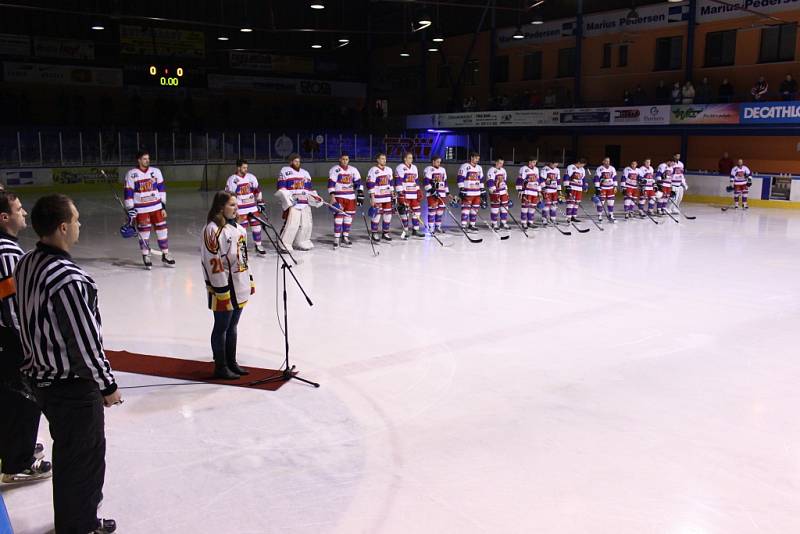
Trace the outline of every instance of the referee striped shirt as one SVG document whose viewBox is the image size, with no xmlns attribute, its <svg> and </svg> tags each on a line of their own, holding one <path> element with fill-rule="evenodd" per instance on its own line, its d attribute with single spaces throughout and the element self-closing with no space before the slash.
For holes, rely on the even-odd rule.
<svg viewBox="0 0 800 534">
<path fill-rule="evenodd" d="M 13 276 L 14 269 L 23 252 L 16 238 L 3 232 L 0 232 L 0 327 L 12 328 L 19 333 L 19 323 L 17 315 L 16 286 Z"/>
<path fill-rule="evenodd" d="M 17 288 L 20 330 L 25 359 L 22 371 L 32 377 L 42 387 L 49 382 L 79 378 L 94 380 L 104 396 L 109 395 L 118 388 L 103 349 L 97 287 L 92 278 L 73 262 L 71 256 L 64 251 L 39 242 L 34 250 L 24 255 L 19 261 L 14 274 Z"/>
</svg>

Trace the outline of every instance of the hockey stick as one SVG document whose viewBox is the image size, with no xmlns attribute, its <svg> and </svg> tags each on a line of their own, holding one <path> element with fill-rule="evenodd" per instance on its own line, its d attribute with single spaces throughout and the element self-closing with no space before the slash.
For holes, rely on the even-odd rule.
<svg viewBox="0 0 800 534">
<path fill-rule="evenodd" d="M 372 232 L 362 205 L 362 216 L 367 232 L 368 239 L 370 243 L 372 250 L 373 254 L 376 258 L 381 253 L 376 249 L 373 238 Z"/>
<path fill-rule="evenodd" d="M 510 238 L 510 235 L 500 235 L 494 227 L 487 221 L 481 216 L 479 212 L 476 213 L 477 218 L 487 226 L 494 234 L 498 239 L 502 240 L 506 240 Z"/>
<path fill-rule="evenodd" d="M 680 215 L 689 220 L 694 220 L 698 218 L 695 216 L 690 216 L 684 213 L 674 201 L 671 197 L 670 202 L 674 205 Z"/>
<path fill-rule="evenodd" d="M 679 220 L 672 215 L 669 210 L 665 209 L 664 208 L 664 213 L 670 217 L 675 223 L 679 224 Z M 671 201 L 671 198 L 670 199 Z"/>
<path fill-rule="evenodd" d="M 590 228 L 582 228 L 578 226 L 575 222 L 570 220 L 568 223 L 580 233 L 588 233 L 590 230 Z M 566 215 L 566 210 L 564 213 L 565 218 L 569 219 Z"/>
<path fill-rule="evenodd" d="M 299 262 L 291 253 L 283 241 L 281 234 L 269 221 L 266 217 L 262 218 L 255 214 L 260 212 L 254 212 L 249 215 L 263 225 L 263 227 L 273 231 L 276 237 L 279 247 L 275 247 L 278 254 L 288 254 L 294 264 L 299 266 Z M 271 240 L 267 234 L 269 240 Z"/>
<path fill-rule="evenodd" d="M 582 205 L 581 203 L 577 203 L 577 204 L 583 212 L 592 222 L 600 231 L 604 231 L 605 229 L 596 221 L 595 220 Z"/>
<path fill-rule="evenodd" d="M 461 222 L 453 215 L 449 208 L 445 206 L 446 213 L 450 216 L 456 225 L 471 243 L 479 243 L 483 242 L 483 238 L 474 238 L 468 234 L 466 230 L 461 226 Z"/>
<path fill-rule="evenodd" d="M 552 226 L 557 230 L 563 235 L 567 236 L 571 236 L 572 235 L 571 231 L 566 231 L 560 228 L 559 224 L 558 226 L 557 216 L 555 222 L 554 220 Z M 542 217 L 543 223 L 545 227 L 549 226 L 545 217 L 543 209 L 539 209 L 540 213 Z"/>
<path fill-rule="evenodd" d="M 445 245 L 435 234 L 435 233 L 431 231 L 428 225 L 424 222 L 420 216 L 416 214 L 412 211 L 412 215 L 422 226 L 428 234 L 432 237 L 443 247 L 452 246 L 452 244 Z"/>
<path fill-rule="evenodd" d="M 513 214 L 509 209 L 507 212 L 509 216 L 512 220 L 519 228 L 522 231 L 526 238 L 530 237 L 526 230 L 516 218 Z"/>
</svg>

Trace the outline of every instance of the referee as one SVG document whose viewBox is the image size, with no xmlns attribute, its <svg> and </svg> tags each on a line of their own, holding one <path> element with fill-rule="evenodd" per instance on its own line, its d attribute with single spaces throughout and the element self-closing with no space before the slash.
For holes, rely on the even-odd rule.
<svg viewBox="0 0 800 534">
<path fill-rule="evenodd" d="M 18 197 L 13 193 L 0 190 L 0 407 L 0 463 L 2 467 L 2 483 L 32 482 L 51 477 L 51 463 L 43 460 L 43 446 L 36 442 L 41 416 L 41 411 L 20 371 L 23 361 L 23 352 L 20 340 L 16 293 L 13 275 L 14 268 L 23 253 L 16 236 L 26 227 L 26 213 Z"/>
<path fill-rule="evenodd" d="M 110 533 L 116 531 L 116 522 L 97 518 L 97 508 L 101 501 L 105 470 L 104 408 L 121 402 L 120 393 L 103 349 L 97 287 L 93 280 L 73 262 L 68 250 L 78 241 L 80 225 L 78 211 L 70 198 L 60 194 L 52 194 L 40 198 L 33 207 L 31 215 L 32 225 L 40 239 L 35 249 L 21 257 L 14 274 L 17 288 L 20 330 L 25 359 L 22 369 L 31 378 L 35 394 L 48 421 L 53 442 L 53 497 L 56 534 Z"/>
</svg>

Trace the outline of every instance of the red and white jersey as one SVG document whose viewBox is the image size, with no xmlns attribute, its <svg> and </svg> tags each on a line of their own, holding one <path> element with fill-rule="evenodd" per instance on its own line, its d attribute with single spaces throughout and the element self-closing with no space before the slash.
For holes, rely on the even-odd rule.
<svg viewBox="0 0 800 534">
<path fill-rule="evenodd" d="M 447 174 L 445 168 L 441 166 L 437 168 L 432 166 L 428 166 L 424 170 L 423 186 L 430 196 L 437 196 L 441 198 L 446 198 L 449 193 L 449 188 L 447 182 Z"/>
<path fill-rule="evenodd" d="M 394 186 L 397 193 L 407 199 L 413 200 L 420 197 L 419 175 L 417 167 L 413 164 L 407 167 L 404 162 L 396 167 L 395 172 Z"/>
<path fill-rule="evenodd" d="M 659 165 L 656 173 L 656 177 L 657 181 L 664 185 L 671 186 L 672 182 L 673 166 L 667 163 L 663 163 Z"/>
<path fill-rule="evenodd" d="M 573 191 L 582 191 L 584 187 L 586 171 L 584 167 L 579 167 L 571 163 L 567 168 L 564 176 L 563 187 Z"/>
<path fill-rule="evenodd" d="M 329 194 L 345 199 L 356 199 L 356 190 L 363 190 L 363 185 L 361 182 L 361 177 L 358 169 L 353 166 L 349 165 L 345 168 L 340 165 L 335 165 L 329 171 L 328 190 Z"/>
<path fill-rule="evenodd" d="M 733 167 L 731 171 L 730 178 L 731 182 L 735 185 L 746 185 L 748 179 L 752 174 L 750 169 L 745 165 Z"/>
<path fill-rule="evenodd" d="M 388 167 L 373 166 L 368 172 L 366 183 L 367 189 L 377 203 L 382 203 L 391 202 L 393 190 L 393 175 L 392 170 Z"/>
<path fill-rule="evenodd" d="M 127 210 L 134 209 L 139 213 L 148 213 L 162 210 L 166 199 L 166 195 L 163 176 L 158 168 L 150 167 L 144 171 L 137 167 L 129 170 L 125 175 L 124 188 L 124 203 Z"/>
<path fill-rule="evenodd" d="M 483 189 L 483 181 L 484 175 L 482 167 L 479 165 L 472 165 L 468 162 L 463 164 L 459 169 L 458 173 L 457 182 L 458 188 L 466 194 L 466 196 L 480 196 Z"/>
<path fill-rule="evenodd" d="M 235 195 L 237 199 L 238 214 L 246 214 L 258 211 L 257 204 L 263 202 L 261 190 L 256 177 L 250 173 L 246 173 L 244 177 L 238 174 L 234 174 L 229 177 L 226 184 L 225 190 Z"/>
<path fill-rule="evenodd" d="M 673 173 L 672 176 L 672 185 L 677 186 L 686 187 L 685 172 L 685 168 L 683 162 L 677 161 L 679 162 L 675 162 L 672 168 Z"/>
<path fill-rule="evenodd" d="M 235 223 L 226 225 L 221 228 L 214 222 L 209 222 L 203 230 L 203 245 L 201 249 L 201 259 L 205 281 L 209 294 L 211 309 L 215 311 L 226 311 L 235 300 L 239 308 L 243 307 L 248 301 L 251 294 L 254 290 L 253 280 L 248 268 L 247 243 L 247 232 L 243 227 Z"/>
<path fill-rule="evenodd" d="M 507 180 L 507 172 L 505 168 L 492 167 L 487 171 L 486 180 L 486 187 L 490 193 L 502 195 L 508 193 Z"/>
<path fill-rule="evenodd" d="M 629 166 L 623 170 L 623 180 L 621 185 L 628 188 L 638 188 L 639 171 L 637 166 L 635 169 Z"/>
<path fill-rule="evenodd" d="M 539 182 L 540 176 L 539 169 L 536 167 L 530 167 L 526 165 L 520 168 L 516 184 L 516 190 L 520 192 L 524 195 L 533 196 L 538 196 L 541 191 L 541 186 Z"/>
<path fill-rule="evenodd" d="M 544 166 L 541 171 L 540 181 L 543 185 L 544 193 L 553 193 L 561 191 L 561 171 L 556 167 Z"/>
<path fill-rule="evenodd" d="M 601 165 L 596 168 L 594 183 L 595 187 L 604 190 L 613 190 L 617 185 L 617 175 L 616 170 L 612 165 L 606 166 Z"/>
<path fill-rule="evenodd" d="M 308 196 L 312 191 L 313 187 L 310 175 L 306 170 L 302 169 L 296 170 L 289 166 L 284 166 L 281 170 L 278 178 L 277 189 L 289 191 L 295 203 L 293 207 L 299 209 L 305 209 L 308 205 Z"/>
<path fill-rule="evenodd" d="M 643 182 L 642 189 L 646 191 L 653 191 L 655 184 L 655 179 L 654 170 L 652 166 L 641 166 L 637 168 L 638 175 L 642 178 Z"/>
</svg>

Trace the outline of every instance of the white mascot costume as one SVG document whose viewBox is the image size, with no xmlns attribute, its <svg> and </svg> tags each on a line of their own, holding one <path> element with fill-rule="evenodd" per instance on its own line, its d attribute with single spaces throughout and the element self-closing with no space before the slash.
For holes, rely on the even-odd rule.
<svg viewBox="0 0 800 534">
<path fill-rule="evenodd" d="M 312 188 L 311 178 L 307 171 L 290 166 L 286 166 L 281 169 L 278 181 L 278 189 L 275 194 L 282 206 L 285 222 L 281 234 L 281 239 L 285 248 L 289 251 L 296 249 L 305 251 L 312 249 L 314 245 L 311 241 L 313 222 L 310 207 L 319 207 L 322 203 L 321 199 Z"/>
</svg>

